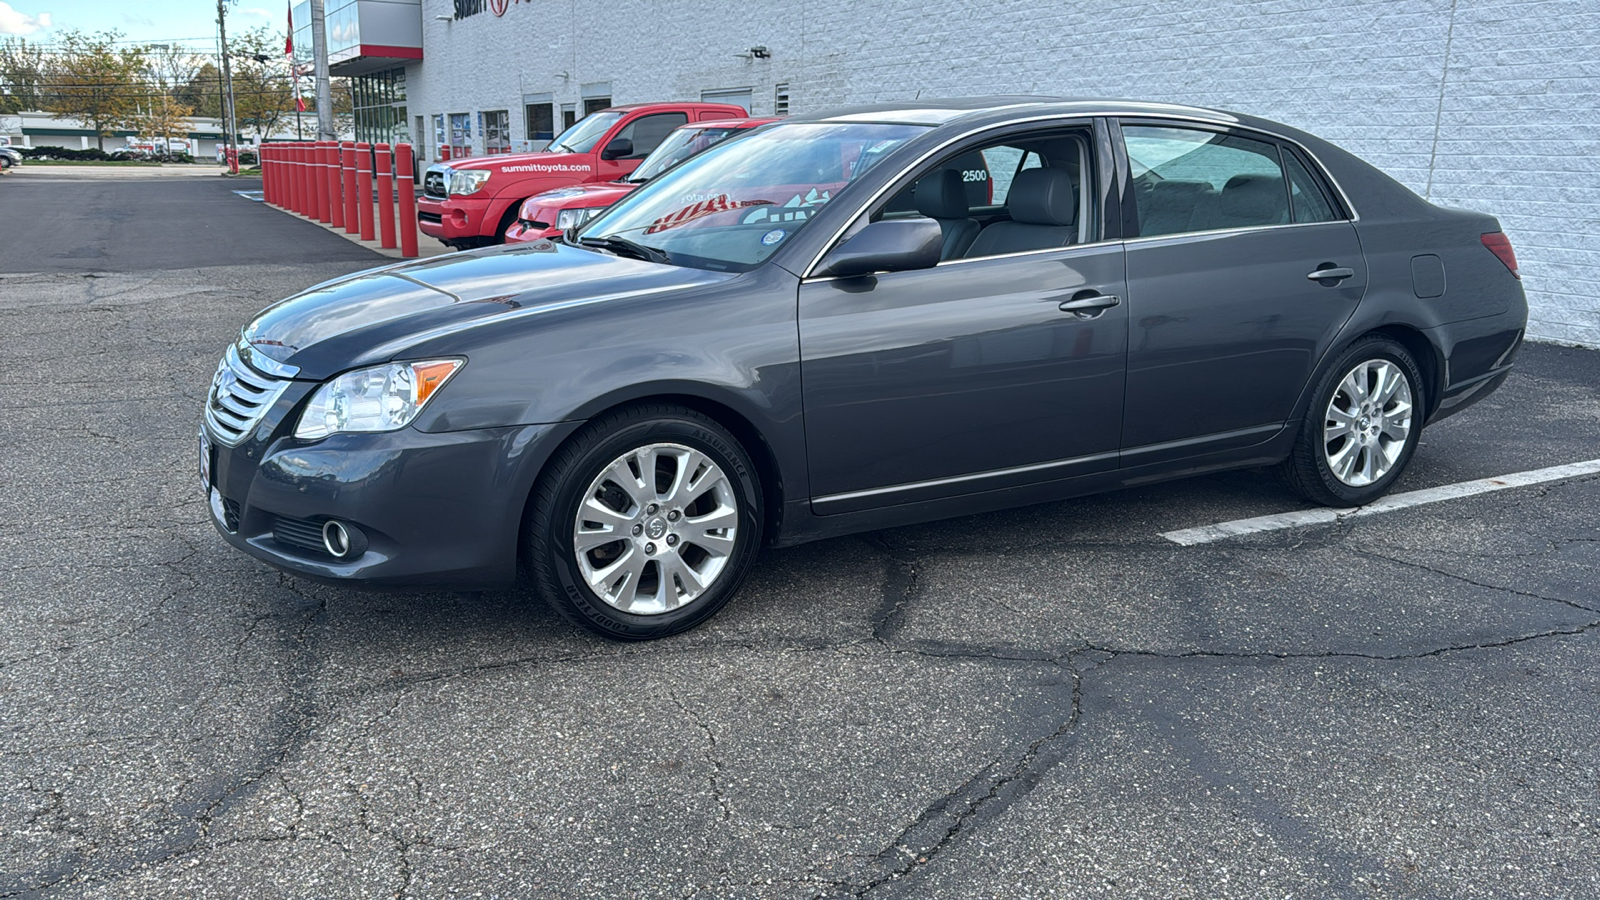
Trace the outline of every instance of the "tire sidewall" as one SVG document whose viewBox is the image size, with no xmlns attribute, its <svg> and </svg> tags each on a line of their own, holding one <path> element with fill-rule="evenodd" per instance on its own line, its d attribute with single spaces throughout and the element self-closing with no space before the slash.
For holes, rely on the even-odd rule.
<svg viewBox="0 0 1600 900">
<path fill-rule="evenodd" d="M 1341 503 L 1352 507 L 1364 505 L 1384 495 L 1405 471 L 1420 441 L 1426 401 L 1420 368 L 1403 345 L 1385 338 L 1373 338 L 1356 343 L 1346 350 L 1324 374 L 1307 415 L 1305 426 L 1316 477 L 1327 492 Z M 1326 412 L 1339 384 L 1357 365 L 1376 360 L 1382 360 L 1395 364 L 1407 380 L 1412 396 L 1412 424 L 1402 451 L 1389 471 L 1370 485 L 1355 487 L 1344 483 L 1332 471 L 1328 464 L 1323 436 Z"/>
<path fill-rule="evenodd" d="M 560 601 L 587 626 L 617 640 L 640 640 L 661 637 L 693 628 L 721 609 L 738 590 L 754 560 L 761 537 L 761 492 L 758 478 L 745 452 L 732 437 L 719 428 L 690 417 L 664 416 L 631 421 L 584 447 L 572 465 L 561 474 L 543 543 Z M 679 443 L 705 453 L 727 474 L 737 493 L 739 502 L 739 538 L 729 561 L 713 586 L 680 609 L 656 615 L 636 615 L 617 610 L 598 597 L 588 586 L 579 570 L 573 547 L 573 524 L 583 495 L 602 469 L 630 450 L 652 443 Z"/>
</svg>

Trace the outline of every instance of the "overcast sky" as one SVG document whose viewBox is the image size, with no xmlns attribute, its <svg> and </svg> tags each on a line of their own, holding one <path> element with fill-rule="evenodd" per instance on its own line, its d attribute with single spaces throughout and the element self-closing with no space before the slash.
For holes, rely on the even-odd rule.
<svg viewBox="0 0 1600 900">
<path fill-rule="evenodd" d="M 114 29 L 121 32 L 130 40 L 148 42 L 181 40 L 197 44 L 212 42 L 215 34 L 216 0 L 43 0 L 0 0 L 0 35 L 16 35 L 47 41 L 66 28 L 94 32 Z M 283 0 L 238 0 L 229 3 L 228 30 L 244 30 L 266 24 L 281 32 L 287 21 L 287 3 Z"/>
</svg>

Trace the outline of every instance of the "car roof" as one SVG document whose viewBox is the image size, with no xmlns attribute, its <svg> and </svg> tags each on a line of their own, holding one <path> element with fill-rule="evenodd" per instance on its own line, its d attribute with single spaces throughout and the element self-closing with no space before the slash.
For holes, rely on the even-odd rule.
<svg viewBox="0 0 1600 900">
<path fill-rule="evenodd" d="M 965 120 L 977 122 L 990 118 L 1007 118 L 1022 114 L 1056 115 L 1168 115 L 1226 123 L 1240 122 L 1248 118 L 1230 112 L 1178 104 L 1096 98 L 1073 98 L 1025 95 L 998 95 L 983 97 L 927 99 L 872 104 L 829 110 L 794 120 L 810 122 L 877 122 L 939 126 Z"/>
<path fill-rule="evenodd" d="M 752 117 L 748 118 L 733 118 L 714 120 L 705 120 L 686 124 L 678 127 L 681 130 L 691 130 L 705 128 L 735 128 L 740 129 L 753 128 L 781 120 L 785 117 Z"/>
<path fill-rule="evenodd" d="M 721 110 L 737 104 L 689 101 L 680 102 L 672 101 L 651 102 L 619 105 L 608 107 L 603 111 L 615 111 L 624 112 L 644 108 L 663 107 L 661 106 L 700 110 Z"/>
</svg>

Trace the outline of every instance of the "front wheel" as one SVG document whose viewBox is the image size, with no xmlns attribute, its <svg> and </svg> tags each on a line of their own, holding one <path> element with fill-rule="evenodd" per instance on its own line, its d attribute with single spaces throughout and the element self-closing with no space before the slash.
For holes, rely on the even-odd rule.
<svg viewBox="0 0 1600 900">
<path fill-rule="evenodd" d="M 1420 438 L 1425 403 L 1419 367 L 1404 346 L 1380 335 L 1362 338 L 1345 350 L 1321 378 L 1291 455 L 1284 465 L 1289 482 L 1311 501 L 1336 508 L 1366 505 L 1389 491 L 1411 459 Z"/>
<path fill-rule="evenodd" d="M 747 576 L 760 542 L 763 517 L 761 490 L 753 464 L 739 442 L 713 420 L 695 411 L 676 406 L 652 405 L 623 410 L 593 421 L 555 455 L 535 491 L 528 521 L 528 558 L 536 588 L 562 616 L 609 639 L 646 640 L 678 633 L 702 623 L 730 600 Z"/>
</svg>

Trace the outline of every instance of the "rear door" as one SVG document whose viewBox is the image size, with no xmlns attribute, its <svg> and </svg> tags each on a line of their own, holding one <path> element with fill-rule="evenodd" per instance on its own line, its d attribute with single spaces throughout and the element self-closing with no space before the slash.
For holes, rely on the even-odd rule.
<svg viewBox="0 0 1600 900">
<path fill-rule="evenodd" d="M 1281 430 L 1317 364 L 1366 291 L 1367 269 L 1353 225 L 1325 179 L 1313 173 L 1313 163 L 1294 146 L 1260 133 L 1162 121 L 1126 121 L 1120 125 L 1131 178 L 1123 208 L 1131 209 L 1127 255 L 1129 342 L 1121 464 L 1133 466 L 1253 445 Z"/>
</svg>

